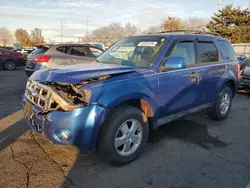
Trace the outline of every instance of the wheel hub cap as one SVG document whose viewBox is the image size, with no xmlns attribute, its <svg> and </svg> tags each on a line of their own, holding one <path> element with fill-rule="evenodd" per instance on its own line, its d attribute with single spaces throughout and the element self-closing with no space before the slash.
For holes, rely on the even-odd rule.
<svg viewBox="0 0 250 188">
<path fill-rule="evenodd" d="M 138 148 L 141 142 L 142 138 L 142 126 L 139 121 L 138 121 L 134 119 L 130 119 L 132 120 L 128 120 L 121 125 L 116 133 L 115 139 L 115 143 L 114 143 L 116 150 L 120 156 L 128 156 L 134 153 Z"/>
<path fill-rule="evenodd" d="M 10 61 L 6 62 L 6 67 L 9 69 L 13 69 L 14 68 L 14 64 Z"/>
<path fill-rule="evenodd" d="M 230 105 L 230 97 L 228 93 L 226 93 L 222 96 L 220 106 L 220 111 L 222 115 L 223 113 L 223 115 L 227 113 L 229 109 Z"/>
</svg>

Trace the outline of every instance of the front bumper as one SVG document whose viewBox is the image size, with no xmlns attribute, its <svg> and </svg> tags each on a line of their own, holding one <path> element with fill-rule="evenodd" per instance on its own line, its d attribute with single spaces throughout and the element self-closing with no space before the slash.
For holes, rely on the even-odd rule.
<svg viewBox="0 0 250 188">
<path fill-rule="evenodd" d="M 85 149 L 91 150 L 95 148 L 100 128 L 103 123 L 106 116 L 108 112 L 108 110 L 98 105 L 91 105 L 86 107 L 76 109 L 68 112 L 60 111 L 52 111 L 46 114 L 42 114 L 34 105 L 32 108 L 32 113 L 33 115 L 29 117 L 25 116 L 26 121 L 27 121 L 31 128 L 33 130 L 43 135 L 46 139 L 55 144 L 69 145 L 73 145 Z M 55 135 L 61 130 L 66 130 L 70 133 L 69 140 L 61 140 Z M 27 103 L 31 104 L 25 97 L 22 102 L 24 107 Z"/>
<path fill-rule="evenodd" d="M 239 77 L 238 84 L 239 89 L 250 90 L 250 79 L 246 79 L 240 78 Z"/>
</svg>

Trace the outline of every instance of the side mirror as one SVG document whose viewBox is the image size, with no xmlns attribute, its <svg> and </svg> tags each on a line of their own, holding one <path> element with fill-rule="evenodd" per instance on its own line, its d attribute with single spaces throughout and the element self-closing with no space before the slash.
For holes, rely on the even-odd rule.
<svg viewBox="0 0 250 188">
<path fill-rule="evenodd" d="M 166 61 L 163 66 L 163 70 L 169 70 L 182 69 L 186 68 L 186 62 L 184 58 L 182 57 L 169 57 Z"/>
</svg>

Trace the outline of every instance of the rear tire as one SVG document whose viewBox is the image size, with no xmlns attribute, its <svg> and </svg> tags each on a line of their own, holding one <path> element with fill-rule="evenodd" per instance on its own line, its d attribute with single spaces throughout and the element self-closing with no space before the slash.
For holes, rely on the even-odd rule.
<svg viewBox="0 0 250 188">
<path fill-rule="evenodd" d="M 211 119 L 219 121 L 225 119 L 228 115 L 230 111 L 232 103 L 232 101 L 233 97 L 231 88 L 227 86 L 225 86 L 220 92 L 218 95 L 216 100 L 212 107 L 209 109 L 208 110 L 208 115 Z"/>
<path fill-rule="evenodd" d="M 127 105 L 122 105 L 113 110 L 103 125 L 100 134 L 98 142 L 98 150 L 102 157 L 109 163 L 113 165 L 124 165 L 136 159 L 140 155 L 144 148 L 147 142 L 149 133 L 149 129 L 147 117 L 145 115 L 142 111 L 134 107 Z"/>
<path fill-rule="evenodd" d="M 15 70 L 16 68 L 16 63 L 12 60 L 8 60 L 4 62 L 4 69 L 7 70 Z"/>
</svg>

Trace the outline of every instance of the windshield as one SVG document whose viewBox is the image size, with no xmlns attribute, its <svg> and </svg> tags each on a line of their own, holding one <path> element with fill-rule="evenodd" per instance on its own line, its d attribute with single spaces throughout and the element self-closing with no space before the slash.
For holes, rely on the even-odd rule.
<svg viewBox="0 0 250 188">
<path fill-rule="evenodd" d="M 97 58 L 97 61 L 101 63 L 110 63 L 128 66 L 147 67 L 148 67 L 153 63 L 157 56 L 166 39 L 165 37 L 145 36 L 143 37 L 133 37 L 125 38 L 120 40 L 103 53 L 102 55 Z"/>
</svg>

